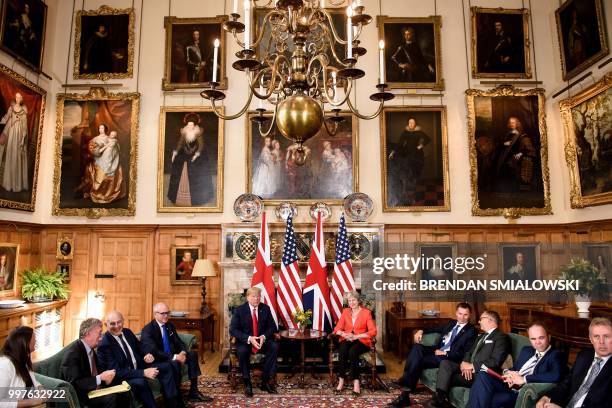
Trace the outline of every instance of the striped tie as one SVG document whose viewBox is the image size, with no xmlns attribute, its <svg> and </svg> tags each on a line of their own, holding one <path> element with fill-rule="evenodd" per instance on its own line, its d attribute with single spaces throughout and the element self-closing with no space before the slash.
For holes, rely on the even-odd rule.
<svg viewBox="0 0 612 408">
<path fill-rule="evenodd" d="M 574 407 L 577 402 L 581 400 L 583 396 L 587 394 L 591 386 L 595 380 L 601 369 L 602 358 L 596 357 L 591 369 L 590 373 L 586 379 L 572 398 L 567 406 L 570 407 Z"/>
<path fill-rule="evenodd" d="M 535 356 L 533 357 L 520 369 L 519 374 L 522 376 L 530 375 L 534 373 L 533 372 L 541 357 L 540 353 L 536 351 Z"/>
</svg>

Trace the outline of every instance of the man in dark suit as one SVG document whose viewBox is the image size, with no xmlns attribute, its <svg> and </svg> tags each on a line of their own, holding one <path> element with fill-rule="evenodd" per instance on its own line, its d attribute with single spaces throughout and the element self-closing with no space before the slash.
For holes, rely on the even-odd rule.
<svg viewBox="0 0 612 408">
<path fill-rule="evenodd" d="M 250 377 L 250 355 L 260 352 L 265 353 L 262 381 L 260 389 L 269 393 L 277 394 L 277 390 L 269 380 L 275 375 L 278 351 L 278 344 L 273 337 L 278 330 L 268 305 L 260 303 L 261 291 L 258 287 L 253 287 L 247 290 L 247 302 L 236 309 L 233 314 L 229 329 L 230 335 L 237 339 L 237 353 L 245 388 L 245 394 L 248 398 L 253 396 L 252 385 Z"/>
<path fill-rule="evenodd" d="M 181 368 L 183 364 L 187 364 L 190 382 L 189 399 L 204 402 L 211 402 L 212 398 L 202 394 L 197 390 L 198 378 L 201 373 L 198 361 L 197 353 L 187 349 L 186 345 L 180 339 L 173 324 L 168 321 L 170 312 L 168 306 L 164 303 L 158 303 L 153 307 L 154 319 L 143 328 L 141 334 L 141 343 L 143 352 L 152 354 L 156 362 L 168 362 L 172 367 L 176 376 L 181 379 Z"/>
<path fill-rule="evenodd" d="M 80 404 L 95 407 L 112 408 L 129 402 L 128 393 L 112 394 L 92 399 L 87 396 L 89 392 L 111 384 L 116 374 L 115 370 L 98 371 L 99 360 L 94 350 L 99 342 L 102 330 L 102 323 L 99 319 L 89 318 L 81 323 L 79 330 L 79 339 L 68 346 L 61 363 L 61 378 L 71 383 L 77 392 Z"/>
<path fill-rule="evenodd" d="M 554 388 L 549 391 L 538 401 L 536 408 L 558 408 L 562 407 L 575 408 L 597 408 L 610 406 L 610 395 L 612 388 L 612 363 L 609 359 L 612 355 L 612 324 L 608 318 L 593 318 L 589 327 L 589 337 L 594 349 L 580 351 L 570 373 Z"/>
<path fill-rule="evenodd" d="M 509 337 L 498 328 L 501 320 L 497 312 L 490 310 L 485 310 L 481 315 L 479 320 L 480 328 L 484 333 L 478 337 L 469 351 L 465 354 L 461 363 L 447 359 L 441 362 L 437 375 L 436 392 L 431 405 L 436 408 L 449 407 L 448 392 L 452 386 L 471 387 L 476 376 L 483 365 L 497 372 L 501 372 L 501 366 L 510 352 L 511 346 Z"/>
<path fill-rule="evenodd" d="M 112 384 L 118 384 L 123 381 L 127 381 L 136 397 L 148 408 L 157 408 L 154 397 L 147 380 L 157 378 L 160 383 L 165 402 L 164 407 L 173 408 L 183 404 L 178 401 L 180 394 L 180 374 L 176 375 L 169 362 L 154 362 L 154 357 L 151 353 L 143 355 L 140 342 L 130 329 L 123 327 L 124 319 L 122 314 L 117 311 L 111 311 L 107 317 L 106 324 L 108 329 L 98 347 L 98 355 L 102 369 L 114 369 L 116 373 Z"/>
<path fill-rule="evenodd" d="M 524 346 L 512 368 L 503 372 L 503 381 L 484 372 L 477 376 L 471 389 L 467 406 L 471 408 L 491 408 L 514 407 L 518 396 L 518 389 L 527 383 L 556 383 L 561 379 L 566 370 L 566 358 L 557 350 L 551 348 L 550 337 L 542 323 L 535 322 L 528 329 L 528 335 L 532 346 Z"/>
<path fill-rule="evenodd" d="M 399 381 L 402 391 L 399 397 L 386 406 L 390 408 L 403 407 L 408 407 L 410 403 L 409 396 L 410 392 L 415 390 L 419 378 L 423 370 L 429 368 L 437 368 L 443 360 L 448 359 L 459 363 L 467 351 L 471 348 L 476 336 L 476 329 L 469 321 L 472 307 L 467 303 L 459 303 L 456 308 L 456 320 L 452 319 L 446 324 L 441 326 L 417 331 L 414 336 L 414 344 L 406 361 L 403 374 Z M 424 333 L 437 333 L 441 334 L 440 340 L 436 346 L 424 346 L 419 344 Z"/>
</svg>

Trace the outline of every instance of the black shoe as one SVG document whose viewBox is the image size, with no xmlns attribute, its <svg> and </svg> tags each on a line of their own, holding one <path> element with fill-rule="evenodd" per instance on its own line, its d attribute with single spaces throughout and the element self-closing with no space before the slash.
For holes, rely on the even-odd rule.
<svg viewBox="0 0 612 408">
<path fill-rule="evenodd" d="M 276 394 L 278 393 L 276 387 L 270 383 L 266 381 L 267 382 L 262 382 L 261 387 L 260 385 L 260 390 L 267 392 L 271 394 Z"/>
<path fill-rule="evenodd" d="M 428 406 L 432 408 L 447 408 L 451 407 L 450 403 L 444 398 L 437 395 L 434 395 Z"/>
<path fill-rule="evenodd" d="M 245 379 L 244 382 L 244 392 L 246 397 L 253 397 L 252 383 L 251 382 L 249 379 Z"/>
<path fill-rule="evenodd" d="M 212 402 L 213 398 L 207 395 L 202 394 L 198 391 L 190 391 L 188 395 L 188 399 L 192 401 L 207 402 Z"/>
<path fill-rule="evenodd" d="M 394 408 L 409 407 L 410 405 L 409 393 L 402 392 L 399 396 L 386 406 L 388 408 Z"/>
</svg>

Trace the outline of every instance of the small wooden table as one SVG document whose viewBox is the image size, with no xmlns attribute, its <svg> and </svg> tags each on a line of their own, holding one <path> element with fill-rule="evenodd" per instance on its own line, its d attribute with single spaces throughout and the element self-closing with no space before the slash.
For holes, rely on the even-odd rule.
<svg viewBox="0 0 612 408">
<path fill-rule="evenodd" d="M 207 338 L 206 333 L 210 332 L 210 339 L 211 351 L 214 352 L 215 322 L 214 313 L 210 311 L 197 317 L 171 317 L 170 319 L 178 331 L 179 330 L 195 330 L 200 332 L 200 342 L 201 346 L 198 350 L 200 357 L 200 362 L 203 363 L 204 361 L 203 357 L 204 353 L 204 343 Z"/>
<path fill-rule="evenodd" d="M 404 339 L 404 333 L 405 329 L 423 329 L 442 325 L 448 322 L 451 318 L 447 316 L 425 316 L 416 311 L 407 311 L 401 314 L 388 310 L 386 310 L 386 319 L 385 348 L 387 350 L 392 348 L 395 353 L 399 355 L 403 361 L 412 343 L 412 336 L 408 336 L 408 339 Z M 392 339 L 397 339 L 397 341 L 392 341 Z M 394 347 L 390 347 L 392 343 Z"/>
<path fill-rule="evenodd" d="M 299 341 L 300 345 L 300 378 L 298 382 L 298 386 L 303 387 L 304 385 L 305 363 L 305 345 L 306 341 L 313 340 L 320 340 L 326 338 L 327 334 L 325 332 L 316 330 L 306 329 L 302 332 L 301 332 L 296 329 L 290 329 L 288 330 L 284 330 L 279 333 L 281 337 L 287 339 L 291 341 Z"/>
</svg>

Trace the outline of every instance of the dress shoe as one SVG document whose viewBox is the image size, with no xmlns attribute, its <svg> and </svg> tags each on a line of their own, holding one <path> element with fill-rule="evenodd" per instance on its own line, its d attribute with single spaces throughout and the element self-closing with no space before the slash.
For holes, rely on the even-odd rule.
<svg viewBox="0 0 612 408">
<path fill-rule="evenodd" d="M 244 380 L 244 392 L 246 397 L 253 397 L 253 395 L 252 384 L 250 380 Z"/>
<path fill-rule="evenodd" d="M 399 396 L 386 406 L 388 408 L 394 408 L 409 407 L 410 403 L 409 394 L 405 392 L 402 392 Z"/>
<path fill-rule="evenodd" d="M 189 400 L 203 402 L 212 402 L 213 398 L 207 395 L 201 394 L 200 392 L 196 391 L 190 391 L 188 395 Z"/>
<path fill-rule="evenodd" d="M 268 382 L 262 382 L 260 389 L 265 392 L 267 392 L 271 394 L 276 394 L 278 393 L 276 387 L 270 383 Z"/>
</svg>

